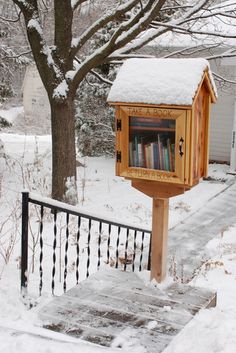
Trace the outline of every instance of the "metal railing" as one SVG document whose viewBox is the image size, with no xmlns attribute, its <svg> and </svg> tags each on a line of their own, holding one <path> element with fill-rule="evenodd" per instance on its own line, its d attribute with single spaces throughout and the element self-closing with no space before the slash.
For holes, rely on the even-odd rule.
<svg viewBox="0 0 236 353">
<path fill-rule="evenodd" d="M 44 276 L 50 284 L 52 293 L 55 294 L 56 276 L 59 272 L 58 282 L 62 282 L 63 292 L 67 291 L 68 287 L 67 283 L 68 275 L 70 275 L 70 286 L 74 286 L 87 277 L 92 273 L 96 272 L 103 264 L 107 264 L 116 268 L 120 267 L 125 271 L 140 271 L 144 269 L 150 269 L 150 256 L 151 232 L 152 231 L 117 222 L 115 220 L 103 219 L 96 215 L 82 213 L 78 208 L 50 199 L 39 197 L 27 192 L 22 192 L 22 232 L 21 255 L 21 289 L 25 292 L 29 283 L 29 258 L 34 258 L 34 262 L 37 262 L 38 271 L 34 270 L 37 274 L 39 283 L 38 286 L 40 296 L 44 285 Z M 37 226 L 37 238 L 31 246 L 29 234 L 32 234 L 32 227 L 30 222 Z M 32 216 L 30 212 L 30 205 L 37 207 L 37 212 Z M 61 223 L 62 217 L 64 220 L 64 224 Z M 60 222 L 58 220 L 60 216 Z"/>
</svg>

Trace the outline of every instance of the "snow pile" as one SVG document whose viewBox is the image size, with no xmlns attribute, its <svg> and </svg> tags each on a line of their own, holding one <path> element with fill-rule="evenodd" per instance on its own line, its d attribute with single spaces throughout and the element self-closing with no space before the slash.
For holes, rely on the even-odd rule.
<svg viewBox="0 0 236 353">
<path fill-rule="evenodd" d="M 66 185 L 65 200 L 67 200 L 67 202 L 73 205 L 75 205 L 77 201 L 77 190 L 75 177 L 68 177 L 66 181 Z"/>
<path fill-rule="evenodd" d="M 232 353 L 236 351 L 236 296 L 235 298 L 236 288 L 236 226 L 224 231 L 214 239 L 208 243 L 207 250 L 212 257 L 209 261 L 205 263 L 199 271 L 199 275 L 194 279 L 192 284 L 197 286 L 215 289 L 217 292 L 217 307 L 209 310 L 205 310 L 196 315 L 195 317 L 173 341 L 163 353 L 201 353 L 205 352 L 210 353 Z"/>
<path fill-rule="evenodd" d="M 10 109 L 6 110 L 2 109 L 0 111 L 0 118 L 2 117 L 4 119 L 10 124 L 12 124 L 19 114 L 23 114 L 24 113 L 24 109 L 21 105 L 20 107 L 14 107 Z"/>
<path fill-rule="evenodd" d="M 192 105 L 193 100 L 199 85 L 206 70 L 210 71 L 208 60 L 196 58 L 198 59 L 130 59 L 125 62 L 120 70 L 108 96 L 108 102 L 122 102 L 139 103 L 156 104 L 179 105 Z M 210 79 L 213 88 L 216 94 L 216 89 L 210 73 Z"/>
</svg>

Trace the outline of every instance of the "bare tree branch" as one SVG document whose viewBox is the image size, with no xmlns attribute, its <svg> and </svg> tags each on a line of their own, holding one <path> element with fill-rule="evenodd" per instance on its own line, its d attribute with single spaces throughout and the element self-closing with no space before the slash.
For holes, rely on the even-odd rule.
<svg viewBox="0 0 236 353">
<path fill-rule="evenodd" d="M 61 59 L 56 61 L 58 65 L 64 73 L 69 70 L 73 68 L 73 61 L 68 54 L 71 47 L 72 33 L 73 11 L 70 2 L 67 0 L 54 0 L 54 22 L 55 26 L 54 37 L 54 43 L 56 48 L 55 52 L 55 56 Z"/>
<path fill-rule="evenodd" d="M 56 63 L 53 59 L 53 53 L 50 47 L 46 43 L 44 38 L 42 26 L 41 25 L 37 0 L 28 0 L 23 2 L 19 0 L 11 0 L 19 6 L 24 16 L 25 24 L 28 38 L 36 64 L 38 68 L 41 78 L 47 91 L 52 94 L 55 85 L 56 86 L 60 79 L 61 72 Z"/>
<path fill-rule="evenodd" d="M 101 81 L 104 83 L 109 84 L 107 85 L 112 85 L 113 83 L 113 82 L 105 78 L 94 70 L 93 69 L 89 72 L 92 74 L 96 77 Z M 81 60 L 80 60 L 77 58 L 75 58 L 76 61 L 80 64 L 81 64 Z"/>
<path fill-rule="evenodd" d="M 235 84 L 236 86 L 236 82 L 235 80 L 231 80 L 225 77 L 215 73 L 216 72 L 212 72 L 212 73 L 214 76 L 216 80 L 223 81 L 231 84 Z"/>
<path fill-rule="evenodd" d="M 33 52 L 30 50 L 29 51 L 23 52 L 19 54 L 11 56 L 6 56 L 6 58 L 11 59 L 16 59 L 22 56 L 24 56 Z"/>
<path fill-rule="evenodd" d="M 236 50 L 235 50 L 231 52 L 226 52 L 222 53 L 209 56 L 205 57 L 207 60 L 220 59 L 227 58 L 236 57 Z"/>
<path fill-rule="evenodd" d="M 15 19 L 6 18 L 1 16 L 0 15 L 0 19 L 7 22 L 11 22 L 14 23 L 19 21 L 20 20 L 20 16 L 22 12 L 23 11 L 19 11 L 18 17 Z"/>
<path fill-rule="evenodd" d="M 178 33 L 198 34 L 203 35 L 207 35 L 216 37 L 227 38 L 236 38 L 236 33 L 230 34 L 223 33 L 219 32 L 205 31 L 196 30 L 187 28 L 181 26 L 169 24 L 168 23 L 156 22 L 155 20 L 155 24 L 151 24 L 151 27 L 154 28 L 159 28 L 160 26 L 171 29 L 172 30 L 178 30 Z"/>
<path fill-rule="evenodd" d="M 153 58 L 157 57 L 153 55 L 139 54 L 120 54 L 122 55 L 117 55 L 115 56 L 115 60 L 111 58 L 113 57 L 111 56 L 109 56 L 106 60 L 105 62 L 108 62 L 112 64 L 121 64 L 124 60 L 132 58 Z"/>
<path fill-rule="evenodd" d="M 216 49 L 214 48 L 219 47 L 219 43 L 212 45 L 212 43 L 211 43 L 209 44 L 201 44 L 190 47 L 185 47 L 169 53 L 169 54 L 164 55 L 163 58 L 167 58 L 180 55 L 186 55 L 191 56 L 202 51 L 204 51 L 207 49 Z"/>
<path fill-rule="evenodd" d="M 234 11 L 230 10 L 224 12 L 224 13 L 218 10 L 216 11 L 204 10 L 208 12 L 209 13 L 203 14 L 202 13 L 197 16 L 194 16 L 190 18 L 185 20 L 184 23 L 193 22 L 199 20 L 201 20 L 215 17 L 219 16 L 220 17 L 225 17 L 229 18 L 236 19 L 236 14 L 233 15 Z"/>
</svg>

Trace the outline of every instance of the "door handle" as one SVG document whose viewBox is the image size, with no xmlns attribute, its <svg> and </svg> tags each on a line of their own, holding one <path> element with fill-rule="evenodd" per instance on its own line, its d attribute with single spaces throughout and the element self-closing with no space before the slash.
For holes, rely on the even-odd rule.
<svg viewBox="0 0 236 353">
<path fill-rule="evenodd" d="M 181 157 L 182 157 L 184 153 L 183 150 L 183 146 L 184 140 L 182 136 L 179 141 L 179 153 Z"/>
</svg>

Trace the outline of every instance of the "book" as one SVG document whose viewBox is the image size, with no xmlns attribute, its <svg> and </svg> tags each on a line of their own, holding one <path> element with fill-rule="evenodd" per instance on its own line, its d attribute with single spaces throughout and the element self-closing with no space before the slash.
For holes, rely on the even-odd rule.
<svg viewBox="0 0 236 353">
<path fill-rule="evenodd" d="M 145 136 L 145 134 L 138 134 L 134 135 L 129 143 L 129 165 L 132 167 L 144 168 L 158 170 L 163 170 L 171 172 L 175 171 L 175 143 L 172 143 L 175 135 L 165 132 L 154 134 L 149 134 Z"/>
<path fill-rule="evenodd" d="M 158 134 L 157 138 L 158 142 L 158 146 L 159 162 L 159 169 L 162 170 L 164 166 L 163 163 L 163 146 L 160 138 L 160 134 Z"/>
<path fill-rule="evenodd" d="M 137 145 L 138 151 L 138 165 L 136 166 L 140 167 L 143 167 L 143 152 L 142 143 L 138 143 Z"/>
<path fill-rule="evenodd" d="M 154 169 L 156 169 L 156 170 L 160 169 L 159 163 L 159 159 L 158 144 L 156 143 L 153 144 L 153 148 L 154 164 Z"/>
<path fill-rule="evenodd" d="M 134 163 L 135 167 L 138 167 L 139 166 L 138 151 L 138 136 L 135 136 L 134 139 L 134 152 L 135 150 L 134 159 Z"/>
<path fill-rule="evenodd" d="M 133 167 L 134 166 L 133 151 L 133 144 L 131 141 L 129 144 L 129 166 Z"/>
<path fill-rule="evenodd" d="M 169 159 L 169 171 L 174 171 L 173 164 L 173 158 L 172 154 L 171 147 L 170 139 L 168 137 L 167 142 L 168 155 Z"/>
</svg>

